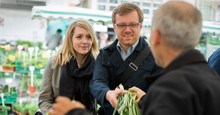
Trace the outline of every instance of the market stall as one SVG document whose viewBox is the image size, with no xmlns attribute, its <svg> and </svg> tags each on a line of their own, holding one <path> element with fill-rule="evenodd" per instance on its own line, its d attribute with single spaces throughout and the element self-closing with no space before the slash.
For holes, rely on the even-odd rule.
<svg viewBox="0 0 220 115">
<path fill-rule="evenodd" d="M 67 19 L 69 20 L 82 18 L 84 19 L 96 21 L 100 21 L 106 23 L 111 22 L 111 12 L 105 11 L 95 10 L 79 7 L 74 7 L 56 6 L 34 6 L 32 9 L 32 17 L 33 19 L 38 18 L 43 18 L 48 20 L 53 19 Z"/>
<path fill-rule="evenodd" d="M 112 12 L 108 11 L 95 10 L 86 8 L 78 7 L 58 6 L 34 6 L 32 9 L 32 19 L 35 20 L 45 20 L 47 26 L 46 34 L 45 36 L 49 36 L 54 35 L 57 29 L 61 29 L 62 31 L 62 35 L 65 36 L 65 33 L 68 26 L 70 22 L 79 19 L 84 19 L 89 21 L 93 27 L 96 32 L 105 32 L 112 33 L 107 31 L 110 30 L 107 28 L 112 28 L 111 19 Z M 110 35 L 113 36 L 115 35 Z"/>
</svg>

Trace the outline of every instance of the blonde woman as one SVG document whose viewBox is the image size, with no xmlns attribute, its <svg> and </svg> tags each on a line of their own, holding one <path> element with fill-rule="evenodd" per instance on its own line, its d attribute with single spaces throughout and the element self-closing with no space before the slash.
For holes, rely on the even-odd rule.
<svg viewBox="0 0 220 115">
<path fill-rule="evenodd" d="M 95 100 L 91 94 L 89 86 L 89 82 L 92 77 L 93 70 L 96 56 L 98 55 L 99 50 L 95 33 L 91 26 L 87 21 L 83 20 L 79 20 L 70 24 L 66 34 L 65 40 L 64 40 L 60 49 L 56 55 L 51 58 L 47 64 L 43 77 L 41 89 L 40 90 L 39 101 L 38 105 L 42 113 L 45 114 L 51 109 L 53 102 L 54 104 L 56 96 L 63 96 L 67 97 L 71 100 L 75 100 L 79 101 L 84 104 L 89 111 L 94 112 L 95 110 Z"/>
</svg>

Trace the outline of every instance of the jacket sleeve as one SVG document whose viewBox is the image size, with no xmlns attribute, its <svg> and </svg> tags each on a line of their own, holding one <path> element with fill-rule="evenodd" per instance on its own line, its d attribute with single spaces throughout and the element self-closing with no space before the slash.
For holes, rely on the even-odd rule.
<svg viewBox="0 0 220 115">
<path fill-rule="evenodd" d="M 46 68 L 45 68 L 42 80 L 42 84 L 40 90 L 39 98 L 38 101 L 38 105 L 40 109 L 43 114 L 44 115 L 48 112 L 50 108 L 51 108 L 54 101 L 52 100 L 54 100 L 53 97 L 52 82 L 52 70 L 51 65 L 52 67 L 52 61 L 51 58 L 47 64 Z"/>
<path fill-rule="evenodd" d="M 90 84 L 90 88 L 91 92 L 93 95 L 98 101 L 101 105 L 103 105 L 105 100 L 105 95 L 108 90 L 110 90 L 108 84 L 108 78 L 109 72 L 108 74 L 107 66 L 106 66 L 102 64 L 102 60 L 104 59 L 103 56 L 103 54 L 101 50 L 96 60 L 95 66 L 94 68 L 93 77 Z"/>
<path fill-rule="evenodd" d="M 220 48 L 218 49 L 209 57 L 208 61 L 208 65 L 212 68 L 217 72 L 218 76 L 220 76 L 220 65 L 219 67 L 220 63 Z"/>
</svg>

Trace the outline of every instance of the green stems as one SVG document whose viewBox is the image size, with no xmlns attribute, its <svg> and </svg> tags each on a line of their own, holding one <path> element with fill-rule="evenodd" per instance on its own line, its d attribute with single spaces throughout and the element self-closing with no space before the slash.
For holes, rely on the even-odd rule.
<svg viewBox="0 0 220 115">
<path fill-rule="evenodd" d="M 127 93 L 123 94 L 120 95 L 118 99 L 117 106 L 116 104 L 116 109 L 114 111 L 113 115 L 115 115 L 116 111 L 117 110 L 120 115 L 139 115 L 141 114 L 137 104 L 135 101 L 137 94 L 134 92 L 132 92 L 128 91 Z"/>
</svg>

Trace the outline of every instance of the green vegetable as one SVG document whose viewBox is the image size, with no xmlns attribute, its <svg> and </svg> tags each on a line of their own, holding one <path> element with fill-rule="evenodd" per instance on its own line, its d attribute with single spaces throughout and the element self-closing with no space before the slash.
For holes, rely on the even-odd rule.
<svg viewBox="0 0 220 115">
<path fill-rule="evenodd" d="M 118 99 L 117 106 L 116 104 L 116 109 L 114 111 L 113 115 L 115 115 L 116 111 L 117 110 L 120 115 L 141 115 L 140 109 L 139 108 L 136 102 L 135 101 L 137 94 L 134 92 L 132 92 L 128 91 L 127 93 L 123 94 L 120 95 Z"/>
<path fill-rule="evenodd" d="M 0 110 L 5 110 L 9 111 L 11 109 L 9 108 L 11 107 L 7 106 L 0 105 Z"/>
</svg>

